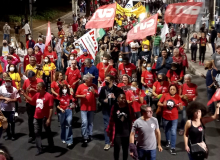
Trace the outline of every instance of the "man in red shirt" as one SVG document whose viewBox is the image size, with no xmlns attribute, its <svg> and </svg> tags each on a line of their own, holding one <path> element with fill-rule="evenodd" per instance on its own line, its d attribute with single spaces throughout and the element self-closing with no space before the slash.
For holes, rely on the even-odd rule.
<svg viewBox="0 0 220 160">
<path fill-rule="evenodd" d="M 41 82 L 43 82 L 43 80 L 38 78 L 36 78 L 36 76 L 35 72 L 31 71 L 29 71 L 28 74 L 28 79 L 24 81 L 23 88 L 24 92 L 28 94 L 28 96 L 32 98 L 37 92 L 37 84 Z M 30 101 L 27 101 L 26 106 L 26 108 L 28 116 L 28 120 L 29 134 L 29 138 L 28 142 L 31 143 L 35 138 L 34 127 L 33 123 L 35 110 L 36 106 L 35 106 L 31 104 L 30 105 Z"/>
<path fill-rule="evenodd" d="M 109 63 L 110 57 L 108 54 L 104 54 L 103 57 L 103 62 L 101 62 L 97 64 L 97 68 L 99 71 L 99 76 L 98 80 L 100 83 L 101 85 L 104 80 L 105 78 L 105 75 L 107 75 L 113 67 L 113 66 L 112 62 L 111 64 Z"/>
<path fill-rule="evenodd" d="M 123 59 L 123 63 L 120 64 L 118 70 L 118 74 L 119 76 L 124 74 L 128 74 L 131 78 L 133 74 L 136 74 L 136 66 L 134 64 L 130 63 L 129 62 L 129 58 L 128 57 L 124 57 Z"/>
<path fill-rule="evenodd" d="M 93 75 L 88 73 L 89 74 L 87 74 L 83 76 L 83 80 L 86 82 L 80 85 L 79 86 L 76 92 L 76 98 L 80 98 L 81 100 L 81 114 L 82 122 L 81 129 L 84 142 L 85 147 L 87 144 L 87 140 L 91 141 L 92 140 L 93 122 L 94 112 L 96 109 L 96 97 L 98 97 L 98 92 L 97 87 L 96 85 L 92 83 L 93 79 Z"/>
<path fill-rule="evenodd" d="M 30 60 L 31 56 L 35 56 L 35 55 L 32 48 L 29 48 L 28 50 L 28 54 L 24 57 L 23 67 L 25 68 L 23 68 L 25 73 L 26 70 L 26 67 L 29 63 L 30 65 Z"/>
<path fill-rule="evenodd" d="M 41 82 L 37 84 L 37 92 L 33 97 L 29 97 L 25 92 L 22 92 L 22 93 L 27 100 L 34 106 L 36 106 L 36 109 L 34 115 L 34 129 L 36 136 L 36 145 L 38 150 L 36 156 L 42 154 L 41 133 L 42 133 L 42 125 L 44 125 L 44 126 L 48 140 L 49 145 L 51 152 L 54 145 L 53 138 L 53 136 L 51 136 L 51 129 L 50 127 L 53 110 L 53 104 L 54 100 L 52 95 L 45 91 L 46 87 L 44 83 L 45 82 Z"/>
<path fill-rule="evenodd" d="M 55 64 L 56 64 L 57 58 L 58 60 L 57 53 L 54 51 L 53 51 L 51 46 L 48 46 L 47 49 L 45 48 L 43 59 L 47 56 L 49 57 L 51 62 Z"/>
<path fill-rule="evenodd" d="M 90 53 L 89 55 L 86 49 L 85 50 L 84 48 L 83 53 L 79 58 L 77 58 L 79 63 L 81 63 L 81 73 L 84 73 L 85 64 L 84 63 L 85 59 L 93 59 L 92 55 Z"/>
<path fill-rule="evenodd" d="M 77 62 L 76 60 L 72 60 L 71 63 L 71 67 L 68 67 L 66 72 L 65 75 L 66 75 L 65 79 L 72 88 L 74 89 L 77 87 L 75 86 L 79 86 L 78 85 L 79 80 L 80 82 L 81 76 L 79 69 L 77 67 Z"/>
<path fill-rule="evenodd" d="M 78 30 L 78 25 L 75 20 L 72 25 L 72 27 L 73 33 L 77 32 Z M 76 34 L 74 34 L 74 35 L 75 35 Z"/>
</svg>

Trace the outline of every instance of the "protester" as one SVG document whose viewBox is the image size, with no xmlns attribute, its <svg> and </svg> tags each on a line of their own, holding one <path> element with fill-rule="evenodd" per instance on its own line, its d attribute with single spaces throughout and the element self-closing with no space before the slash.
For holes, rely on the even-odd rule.
<svg viewBox="0 0 220 160">
<path fill-rule="evenodd" d="M 155 56 L 159 56 L 160 50 L 161 39 L 160 34 L 159 36 L 157 32 L 156 34 L 153 38 L 153 55 Z"/>
<path fill-rule="evenodd" d="M 215 49 L 216 45 L 215 47 L 215 41 L 217 41 L 217 32 L 213 26 L 211 28 L 211 37 L 210 35 L 211 44 L 213 51 L 213 55 L 215 53 Z"/>
<path fill-rule="evenodd" d="M 178 35 L 176 39 L 174 41 L 174 46 L 178 48 L 182 46 L 183 46 L 183 41 L 181 37 L 181 35 Z"/>
<path fill-rule="evenodd" d="M 45 45 L 44 43 L 43 45 L 43 39 L 42 38 L 38 38 L 38 44 L 37 42 L 34 46 L 34 49 L 37 45 L 39 47 L 42 53 L 44 53 Z"/>
<path fill-rule="evenodd" d="M 37 156 L 43 153 L 41 140 L 42 132 L 42 126 L 44 126 L 49 145 L 49 149 L 50 153 L 53 149 L 54 145 L 53 138 L 53 136 L 51 136 L 51 127 L 50 129 L 52 115 L 53 111 L 53 102 L 54 100 L 52 95 L 45 91 L 46 87 L 44 83 L 45 82 L 41 82 L 37 84 L 36 89 L 37 93 L 32 97 L 29 97 L 25 92 L 21 92 L 24 96 L 31 104 L 32 106 L 36 106 L 36 109 L 34 115 L 34 121 L 32 125 L 34 125 L 34 131 L 36 138 L 35 142 L 36 140 L 37 151 L 36 156 Z"/>
<path fill-rule="evenodd" d="M 210 122 L 218 118 L 219 116 L 219 109 L 220 105 L 219 102 L 216 106 L 216 110 L 214 115 L 210 117 L 205 117 L 207 112 L 206 109 L 206 107 L 202 104 L 198 102 L 194 102 L 190 104 L 187 109 L 187 115 L 189 120 L 186 122 L 184 134 L 184 138 L 185 150 L 187 151 L 189 158 L 189 160 L 195 160 L 199 159 L 204 160 L 206 157 L 208 153 L 208 148 L 206 143 L 205 132 L 205 125 Z M 205 150 L 206 154 L 192 154 L 192 145 L 195 144 L 201 144 L 202 146 Z"/>
<path fill-rule="evenodd" d="M 144 45 L 144 50 L 139 53 L 138 60 L 138 65 L 140 69 L 141 65 L 140 67 L 140 61 L 142 60 L 146 60 L 148 64 L 149 63 L 151 62 L 151 52 L 147 49 L 147 45 Z"/>
<path fill-rule="evenodd" d="M 141 110 L 142 116 L 139 118 L 133 123 L 131 132 L 130 137 L 130 144 L 129 146 L 130 150 L 130 154 L 133 158 L 137 158 L 135 155 L 135 150 L 138 154 L 138 158 L 141 160 L 149 159 L 152 160 L 156 160 L 156 148 L 158 147 L 159 152 L 162 152 L 161 141 L 161 135 L 157 119 L 153 117 L 152 118 L 153 112 L 151 107 L 146 105 L 142 105 L 141 108 Z M 133 143 L 135 143 L 135 136 L 136 132 L 138 137 L 137 140 L 137 146 Z"/>
<path fill-rule="evenodd" d="M 45 59 L 45 57 L 49 57 L 51 63 L 57 64 L 56 63 L 56 62 L 58 58 L 56 52 L 54 51 L 53 50 L 51 46 L 48 46 L 48 50 L 45 49 L 43 56 L 43 59 Z"/>
<path fill-rule="evenodd" d="M 109 150 L 110 148 L 110 139 L 107 134 L 106 130 L 108 126 L 109 122 L 110 115 L 112 107 L 117 101 L 118 95 L 120 95 L 120 93 L 124 93 L 122 92 L 124 91 L 114 85 L 115 77 L 111 75 L 106 75 L 105 78 L 105 86 L 102 87 L 99 96 L 99 102 L 100 102 L 102 107 L 102 111 L 104 123 L 104 129 L 105 143 L 104 150 Z"/>
<path fill-rule="evenodd" d="M 169 83 L 178 83 L 182 81 L 184 75 L 183 74 L 183 70 L 181 70 L 180 65 L 174 62 L 171 64 L 171 69 L 169 70 L 168 71 L 166 75 L 166 76 L 168 79 Z"/>
<path fill-rule="evenodd" d="M 94 79 L 93 77 L 93 85 L 94 83 L 97 87 L 98 86 L 98 82 L 99 72 L 96 66 L 92 65 L 92 60 L 88 58 L 89 59 L 85 59 L 84 64 L 85 62 L 85 69 L 83 73 L 83 75 L 89 74 L 88 73 L 93 75 Z"/>
<path fill-rule="evenodd" d="M 81 73 L 84 73 L 85 69 L 85 60 L 88 59 L 93 60 L 92 56 L 90 55 L 92 54 L 88 54 L 87 50 L 85 48 L 83 51 L 83 54 L 79 56 L 78 60 L 76 60 L 80 63 L 81 69 Z"/>
<path fill-rule="evenodd" d="M 120 94 L 117 99 L 117 104 L 116 102 L 114 106 L 112 106 L 109 123 L 107 130 L 106 130 L 111 142 L 114 143 L 114 160 L 119 160 L 120 149 L 122 145 L 123 156 L 123 160 L 127 160 L 128 156 L 129 138 L 129 134 L 130 136 L 132 122 L 134 121 L 133 113 L 127 103 L 125 94 Z"/>
<path fill-rule="evenodd" d="M 123 57 L 123 63 L 120 64 L 118 68 L 118 74 L 119 76 L 125 74 L 126 74 L 131 77 L 136 73 L 136 67 L 133 63 L 129 63 L 129 58 L 127 57 Z"/>
<path fill-rule="evenodd" d="M 220 69 L 220 62 L 219 64 L 218 60 L 220 57 L 220 45 L 216 47 L 216 53 L 212 55 L 212 59 L 213 67 L 216 71 L 219 71 Z"/>
<path fill-rule="evenodd" d="M 203 65 L 204 66 L 205 55 L 206 51 L 206 46 L 210 47 L 208 45 L 208 41 L 206 37 L 206 34 L 203 32 L 202 31 L 201 36 L 199 39 L 199 46 L 200 46 L 199 50 L 200 48 L 199 53 L 199 65 Z"/>
<path fill-rule="evenodd" d="M 3 36 L 3 40 L 7 40 L 9 43 L 10 36 L 10 32 L 11 28 L 8 24 L 7 21 L 3 27 L 3 34 L 4 32 Z"/>
<path fill-rule="evenodd" d="M 198 34 L 194 33 L 192 38 L 190 39 L 191 47 L 191 61 L 195 63 L 196 63 L 196 58 L 198 46 L 198 40 L 197 35 Z"/>
<path fill-rule="evenodd" d="M 8 60 L 3 59 L 6 57 L 6 54 L 5 56 L 1 56 L 0 59 L 1 62 L 4 63 L 4 67 L 3 72 L 7 72 L 8 71 L 8 67 L 10 64 L 14 64 L 14 65 L 18 63 L 18 60 L 15 56 L 11 55 L 7 55 L 7 58 L 6 59 Z"/>
<path fill-rule="evenodd" d="M 81 100 L 81 115 L 82 123 L 81 128 L 83 140 L 83 144 L 86 145 L 87 145 L 88 141 L 91 141 L 92 139 L 93 126 L 94 112 L 96 109 L 96 97 L 98 97 L 98 92 L 97 87 L 94 83 L 93 85 L 93 80 L 94 76 L 93 75 L 88 73 L 89 74 L 87 74 L 83 76 L 83 80 L 86 82 L 80 85 L 79 86 L 76 92 L 76 98 L 80 98 Z"/>
<path fill-rule="evenodd" d="M 171 65 L 173 61 L 172 57 L 168 57 L 167 52 L 167 50 L 163 49 L 162 52 L 162 57 L 160 57 L 157 59 L 156 68 L 157 73 L 160 73 L 167 74 L 167 72 L 171 67 Z"/>
<path fill-rule="evenodd" d="M 31 36 L 31 31 L 28 20 L 27 21 L 26 19 L 25 24 L 22 29 L 24 30 L 26 38 L 26 43 L 28 40 L 30 34 Z"/>
<path fill-rule="evenodd" d="M 139 45 L 137 41 L 138 40 L 132 40 L 134 41 L 129 44 L 131 48 L 132 57 L 131 60 L 131 64 L 132 62 L 135 66 L 136 65 L 138 54 L 138 50 L 140 46 Z"/>
<path fill-rule="evenodd" d="M 26 49 L 32 48 L 33 49 L 35 45 L 35 41 L 33 40 L 31 34 L 30 36 L 29 34 L 28 39 L 26 42 Z"/>
</svg>

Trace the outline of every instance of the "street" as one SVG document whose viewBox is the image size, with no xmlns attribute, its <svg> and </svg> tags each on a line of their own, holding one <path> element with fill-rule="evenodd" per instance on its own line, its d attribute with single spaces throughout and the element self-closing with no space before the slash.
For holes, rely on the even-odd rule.
<svg viewBox="0 0 220 160">
<path fill-rule="evenodd" d="M 35 158 L 36 150 L 35 144 L 31 144 L 27 143 L 28 139 L 28 132 L 27 115 L 25 111 L 25 103 L 23 102 L 20 106 L 19 117 L 16 123 L 16 134 L 17 140 L 13 141 L 10 140 L 6 141 L 1 137 L 1 143 L 5 145 L 9 150 L 15 160 L 36 160 L 40 159 L 44 160 L 48 159 L 67 160 L 102 160 L 100 159 L 113 160 L 113 147 L 108 151 L 104 151 L 104 132 L 103 134 L 104 127 L 103 120 L 101 111 L 95 115 L 94 122 L 93 139 L 86 148 L 82 147 L 81 138 L 81 125 L 80 112 L 74 115 L 73 122 L 73 127 L 74 147 L 71 149 L 67 149 L 65 144 L 62 143 L 60 137 L 60 128 L 59 128 L 56 115 L 53 115 L 52 125 L 51 127 L 53 135 L 55 146 L 53 153 L 49 153 L 46 151 L 41 155 Z M 220 135 L 220 122 L 215 121 L 210 123 L 206 126 L 206 140 L 210 151 L 209 154 L 209 160 L 218 160 L 220 155 L 219 148 L 218 144 L 220 144 L 219 133 Z M 161 153 L 157 152 L 157 160 L 174 160 L 179 159 L 184 160 L 188 160 L 187 154 L 184 150 L 184 144 L 183 137 L 177 135 L 177 140 L 176 145 L 177 155 L 175 156 L 171 155 L 169 151 L 165 150 Z M 194 76 L 192 81 L 198 85 L 198 89 L 199 95 L 196 100 L 206 105 L 207 101 L 205 81 L 202 77 Z M 43 134 L 42 138 L 42 142 L 43 146 L 47 147 L 47 140 Z M 162 141 L 163 147 L 164 149 L 165 136 L 162 128 L 161 127 Z M 128 160 L 131 160 L 130 156 Z"/>
</svg>

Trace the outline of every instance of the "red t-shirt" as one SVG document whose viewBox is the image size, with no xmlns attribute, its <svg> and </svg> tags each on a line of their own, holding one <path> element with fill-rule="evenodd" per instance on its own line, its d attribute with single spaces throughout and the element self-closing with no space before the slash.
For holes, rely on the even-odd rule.
<svg viewBox="0 0 220 160">
<path fill-rule="evenodd" d="M 49 57 L 51 62 L 54 63 L 55 61 L 54 62 L 55 58 L 57 61 L 58 58 L 56 52 L 52 51 L 52 52 L 45 51 L 44 55 L 43 56 L 43 60 L 47 55 Z"/>
<path fill-rule="evenodd" d="M 147 87 L 152 88 L 153 86 L 154 81 L 154 77 L 153 73 L 150 72 L 146 70 L 147 71 L 142 72 L 141 78 L 142 77 L 144 77 L 144 81 L 147 85 Z"/>
<path fill-rule="evenodd" d="M 76 96 L 79 95 L 86 95 L 86 97 L 85 98 L 81 98 L 81 110 L 84 111 L 95 111 L 96 109 L 96 99 L 94 94 L 90 91 L 88 91 L 88 88 L 92 86 L 95 90 L 96 93 L 98 93 L 98 90 L 96 85 L 94 84 L 90 84 L 92 85 L 88 87 L 88 85 L 87 87 L 84 83 L 80 85 L 79 86 L 76 92 Z"/>
<path fill-rule="evenodd" d="M 74 24 L 72 24 L 72 28 L 73 32 L 77 32 L 78 28 L 78 24 L 76 23 Z"/>
<path fill-rule="evenodd" d="M 67 81 L 65 80 L 64 79 L 61 83 L 61 81 L 57 82 L 58 81 L 53 81 L 51 84 L 51 88 L 53 88 L 56 93 L 59 94 L 60 88 L 58 84 L 59 83 L 60 84 L 64 84 L 68 85 Z M 53 94 L 54 98 L 57 99 L 59 98 L 57 96 Z"/>
<path fill-rule="evenodd" d="M 136 68 L 136 66 L 134 64 L 130 63 L 124 67 L 124 64 L 122 62 L 119 66 L 118 70 L 121 71 L 121 74 L 127 74 L 131 77 L 132 75 L 132 70 L 135 70 Z M 125 67 L 126 72 L 127 73 L 125 73 L 124 69 Z"/>
<path fill-rule="evenodd" d="M 166 75 L 169 79 L 170 77 L 170 80 L 171 82 L 176 81 L 180 79 L 180 77 L 181 77 L 185 76 L 183 75 L 183 71 L 182 69 L 179 76 L 174 70 L 172 74 L 170 72 L 172 71 L 170 70 L 169 69 Z"/>
<path fill-rule="evenodd" d="M 178 106 L 183 104 L 181 103 L 183 103 L 179 95 L 177 93 L 173 98 L 168 92 L 167 94 L 163 94 L 163 96 L 161 97 L 159 101 L 162 103 L 166 102 L 164 103 L 167 105 L 163 107 L 162 117 L 167 120 L 174 120 L 178 119 Z"/>
<path fill-rule="evenodd" d="M 37 64 L 41 64 L 41 58 L 43 55 L 44 54 L 40 51 L 37 53 L 35 53 L 36 61 Z"/>
<path fill-rule="evenodd" d="M 36 106 L 34 117 L 34 118 L 39 119 L 41 119 L 45 117 L 48 118 L 49 116 L 50 109 L 54 108 L 53 107 L 54 99 L 52 95 L 47 92 L 43 95 L 40 95 L 40 93 L 36 93 L 32 98 L 32 101 L 30 103 L 31 105 Z"/>
<path fill-rule="evenodd" d="M 72 95 L 67 95 L 69 94 L 65 95 L 62 95 L 62 97 L 59 96 L 57 99 L 60 101 L 59 106 L 61 108 L 64 110 L 68 109 L 68 108 L 70 105 L 70 101 L 73 100 Z"/>
<path fill-rule="evenodd" d="M 153 86 L 157 87 L 156 88 L 155 93 L 159 95 L 159 94 L 168 93 L 169 82 L 168 81 L 164 81 L 162 86 L 160 83 L 161 82 L 155 81 L 157 82 L 154 82 Z"/>
<path fill-rule="evenodd" d="M 88 59 L 93 59 L 93 57 L 89 54 L 88 53 L 86 57 L 84 54 L 82 55 L 78 58 L 77 59 L 78 63 L 81 59 L 82 66 L 81 67 L 81 72 L 84 73 L 84 69 L 85 67 L 84 63 L 85 59 L 90 58 Z"/>
<path fill-rule="evenodd" d="M 102 62 L 101 62 L 97 64 L 97 68 L 99 71 L 99 76 L 102 82 L 104 81 L 105 77 L 105 70 L 108 66 L 110 64 L 105 65 L 104 66 Z M 110 69 L 114 68 L 112 67 L 114 66 L 110 65 L 108 71 L 110 71 Z"/>
<path fill-rule="evenodd" d="M 32 88 L 36 90 L 36 87 L 38 83 L 43 82 L 44 82 L 42 79 L 38 78 L 36 78 L 36 81 L 32 82 L 31 83 L 29 79 L 25 80 L 22 88 L 25 92 L 26 90 L 30 85 L 30 88 Z M 28 96 L 31 97 L 33 97 L 37 92 L 32 91 L 30 92 L 29 92 Z"/>
<path fill-rule="evenodd" d="M 185 82 L 182 86 L 182 95 L 186 95 L 188 99 L 192 101 L 193 99 L 196 95 L 197 85 L 192 83 L 191 84 L 190 88 Z M 184 105 L 187 106 L 188 105 L 187 101 L 184 100 Z"/>
<path fill-rule="evenodd" d="M 139 97 L 140 89 L 135 90 L 137 91 L 132 91 L 130 90 L 126 92 L 126 100 L 132 101 L 134 96 L 135 100 L 135 101 L 132 102 L 131 105 L 133 109 L 134 112 L 140 112 L 140 107 L 145 103 L 141 104 L 143 103 L 140 103 L 140 97 L 145 97 L 146 95 L 143 90 L 141 90 L 141 94 Z"/>
<path fill-rule="evenodd" d="M 71 88 L 75 88 L 75 85 L 71 85 L 82 77 L 81 76 L 79 69 L 75 69 L 74 71 L 71 67 L 68 67 L 66 73 L 65 74 L 67 77 L 67 82 L 73 87 Z"/>
</svg>

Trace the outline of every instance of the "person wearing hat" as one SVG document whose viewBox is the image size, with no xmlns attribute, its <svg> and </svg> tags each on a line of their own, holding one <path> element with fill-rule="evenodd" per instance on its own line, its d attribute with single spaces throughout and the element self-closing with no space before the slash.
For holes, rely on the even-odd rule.
<svg viewBox="0 0 220 160">
<path fill-rule="evenodd" d="M 77 61 L 78 61 L 80 66 L 81 66 L 81 73 L 84 73 L 85 65 L 84 63 L 85 59 L 92 59 L 94 58 L 90 55 L 92 54 L 88 54 L 87 49 L 83 49 L 83 54 L 79 57 Z"/>
<path fill-rule="evenodd" d="M 25 92 L 27 93 L 29 97 L 33 97 L 37 92 L 37 84 L 41 82 L 43 82 L 43 80 L 39 78 L 37 78 L 35 72 L 30 70 L 27 75 L 28 79 L 25 80 L 22 88 L 24 91 Z M 34 141 L 35 140 L 35 136 L 33 123 L 35 110 L 36 106 L 35 106 L 29 103 L 31 102 L 27 100 L 26 107 L 28 118 L 29 137 L 29 138 L 28 142 L 30 143 Z"/>
<path fill-rule="evenodd" d="M 34 46 L 34 49 L 37 45 L 39 47 L 42 53 L 44 53 L 45 45 L 43 42 L 43 39 L 42 38 L 38 38 L 38 44 L 37 42 Z"/>
<path fill-rule="evenodd" d="M 10 140 L 8 139 L 15 140 L 15 123 L 14 119 L 15 113 L 15 103 L 20 96 L 17 89 L 16 88 L 12 86 L 12 79 L 9 77 L 7 77 L 4 79 L 5 83 L 0 88 L 0 99 L 1 103 L 0 104 L 0 108 L 4 116 L 7 118 L 9 126 L 8 125 L 7 131 L 7 135 L 5 138 L 5 140 Z"/>
</svg>

